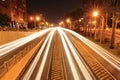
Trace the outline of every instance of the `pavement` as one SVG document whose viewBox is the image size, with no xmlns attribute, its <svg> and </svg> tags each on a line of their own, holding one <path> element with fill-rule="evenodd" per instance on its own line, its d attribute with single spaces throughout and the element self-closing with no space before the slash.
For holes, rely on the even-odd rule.
<svg viewBox="0 0 120 80">
<path fill-rule="evenodd" d="M 34 33 L 36 32 L 29 32 L 15 31 L 0 31 L 0 45 L 2 45 L 6 43 L 10 42 L 14 40 L 17 40 L 18 39 L 29 35 Z"/>
</svg>

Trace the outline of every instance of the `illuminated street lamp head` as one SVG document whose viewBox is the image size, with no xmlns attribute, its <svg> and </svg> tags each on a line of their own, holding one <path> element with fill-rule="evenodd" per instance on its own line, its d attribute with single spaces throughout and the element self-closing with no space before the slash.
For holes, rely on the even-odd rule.
<svg viewBox="0 0 120 80">
<path fill-rule="evenodd" d="M 40 17 L 37 16 L 36 19 L 38 22 L 40 19 Z"/>
<path fill-rule="evenodd" d="M 79 23 L 80 22 L 83 20 L 79 19 Z"/>
<path fill-rule="evenodd" d="M 64 24 L 63 20 L 62 22 L 61 20 L 61 24 Z"/>
<path fill-rule="evenodd" d="M 64 23 L 62 20 L 59 24 L 59 25 L 63 25 Z"/>
<path fill-rule="evenodd" d="M 98 16 L 98 11 L 94 11 L 93 14 L 93 16 L 96 16 L 94 17 Z"/>
<path fill-rule="evenodd" d="M 69 23 L 70 23 L 70 19 L 67 19 L 66 22 Z"/>
<path fill-rule="evenodd" d="M 33 17 L 30 17 L 30 20 L 33 20 Z"/>
</svg>

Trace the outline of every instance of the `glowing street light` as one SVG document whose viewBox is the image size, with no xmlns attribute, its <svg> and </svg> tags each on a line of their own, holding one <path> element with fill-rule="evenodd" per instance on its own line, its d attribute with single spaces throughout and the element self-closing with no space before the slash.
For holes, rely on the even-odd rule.
<svg viewBox="0 0 120 80">
<path fill-rule="evenodd" d="M 96 18 L 98 15 L 98 11 L 94 11 L 93 14 L 93 15 L 95 18 L 95 22 L 93 22 L 95 25 L 95 37 L 94 35 L 96 41 L 97 37 L 96 27 L 97 21 L 96 23 Z"/>
<path fill-rule="evenodd" d="M 71 29 L 71 20 L 68 18 L 66 21 L 69 28 Z"/>
<path fill-rule="evenodd" d="M 98 11 L 94 11 L 93 14 L 94 17 L 98 16 Z"/>
<path fill-rule="evenodd" d="M 40 19 L 40 17 L 37 16 L 36 19 L 38 22 Z"/>
<path fill-rule="evenodd" d="M 30 20 L 33 20 L 33 17 L 30 17 Z"/>
<path fill-rule="evenodd" d="M 70 23 L 70 19 L 67 19 L 66 22 L 69 23 Z"/>
<path fill-rule="evenodd" d="M 64 23 L 62 20 L 60 23 L 59 21 L 59 25 L 63 27 Z"/>
<path fill-rule="evenodd" d="M 77 21 L 81 22 L 83 20 L 80 19 Z"/>
<path fill-rule="evenodd" d="M 64 24 L 63 20 L 62 22 L 61 20 L 61 24 Z"/>
<path fill-rule="evenodd" d="M 34 26 L 37 30 L 38 22 L 39 20 L 40 22 L 40 17 L 38 16 L 32 16 L 29 18 L 32 22 L 33 21 Z"/>
</svg>

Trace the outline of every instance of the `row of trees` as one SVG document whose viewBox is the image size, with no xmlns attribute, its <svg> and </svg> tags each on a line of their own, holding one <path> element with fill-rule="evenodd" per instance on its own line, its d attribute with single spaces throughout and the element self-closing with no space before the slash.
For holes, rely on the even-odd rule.
<svg viewBox="0 0 120 80">
<path fill-rule="evenodd" d="M 78 9 L 66 15 L 65 17 L 70 17 L 74 23 L 80 25 L 77 21 L 79 20 L 77 19 L 84 18 L 84 21 L 82 23 L 82 27 L 83 25 L 85 30 L 84 32 L 86 33 L 88 29 L 92 29 L 91 24 L 90 26 L 90 21 L 93 20 L 95 20 L 96 19 L 97 23 L 98 24 L 99 21 L 99 25 L 98 25 L 95 25 L 99 27 L 98 28 L 103 29 L 103 31 L 107 30 L 106 29 L 106 25 L 107 27 L 108 25 L 112 28 L 112 32 L 110 44 L 110 48 L 113 49 L 115 45 L 114 46 L 115 42 L 115 30 L 117 26 L 120 21 L 120 0 L 88 0 L 90 1 L 86 0 L 81 1 L 83 2 L 83 5 Z M 97 19 L 95 18 L 93 18 L 93 14 L 92 16 L 93 10 L 97 10 L 99 11 L 99 15 L 98 15 Z M 104 36 L 101 36 L 100 40 L 101 42 L 101 44 L 104 40 Z M 106 35 L 102 33 L 102 31 L 100 35 Z M 89 23 L 89 27 L 88 25 Z M 89 31 L 90 33 L 90 30 Z"/>
</svg>

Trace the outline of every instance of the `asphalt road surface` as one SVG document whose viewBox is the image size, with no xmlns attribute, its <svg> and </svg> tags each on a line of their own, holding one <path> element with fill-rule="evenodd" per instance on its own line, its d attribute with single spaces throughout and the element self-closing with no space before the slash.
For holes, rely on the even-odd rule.
<svg viewBox="0 0 120 80">
<path fill-rule="evenodd" d="M 42 45 L 41 43 L 38 49 L 37 47 L 35 54 L 36 54 L 31 60 L 29 64 L 27 64 L 27 65 L 22 73 L 18 78 L 18 79 L 27 80 L 99 80 L 119 80 L 120 78 L 120 59 L 117 58 L 107 51 L 101 47 L 92 42 L 79 34 L 78 34 L 73 31 L 66 29 L 58 27 L 57 28 L 53 28 L 46 32 L 48 33 L 41 39 L 45 38 L 42 41 Z"/>
</svg>

